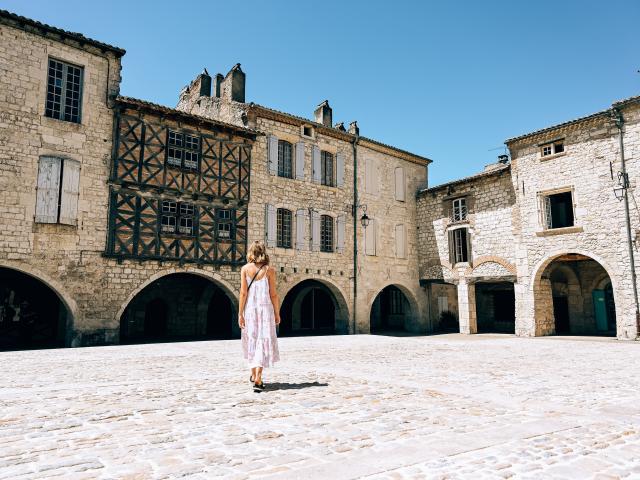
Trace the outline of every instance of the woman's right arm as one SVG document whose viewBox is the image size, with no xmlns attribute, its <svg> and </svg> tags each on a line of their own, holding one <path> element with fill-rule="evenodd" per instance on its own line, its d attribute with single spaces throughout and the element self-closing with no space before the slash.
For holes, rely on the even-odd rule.
<svg viewBox="0 0 640 480">
<path fill-rule="evenodd" d="M 275 321 L 276 325 L 280 325 L 280 314 L 279 299 L 276 288 L 276 278 L 275 269 L 269 267 L 268 275 L 269 291 L 272 304 L 274 309 L 275 317 Z"/>
<path fill-rule="evenodd" d="M 241 270 L 241 283 L 239 303 L 238 322 L 241 329 L 243 329 L 245 325 L 244 315 L 243 315 L 246 302 L 247 298 L 247 289 L 248 291 L 247 285 L 245 272 L 246 272 L 245 266 Z"/>
</svg>

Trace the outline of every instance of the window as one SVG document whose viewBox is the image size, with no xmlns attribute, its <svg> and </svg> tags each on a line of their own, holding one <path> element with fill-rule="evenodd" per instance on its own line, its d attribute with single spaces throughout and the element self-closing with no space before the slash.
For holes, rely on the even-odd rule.
<svg viewBox="0 0 640 480">
<path fill-rule="evenodd" d="M 459 228 L 449 231 L 449 242 L 450 262 L 454 264 L 458 263 L 469 262 L 470 254 L 470 245 L 468 229 L 466 228 Z"/>
<path fill-rule="evenodd" d="M 332 153 L 325 151 L 321 151 L 321 185 L 334 186 L 334 177 L 333 173 L 334 158 Z"/>
<path fill-rule="evenodd" d="M 45 116 L 57 119 L 76 123 L 80 123 L 81 119 L 81 107 L 83 72 L 83 68 L 69 64 L 50 58 L 48 67 L 47 88 L 47 92 L 45 110 Z"/>
<path fill-rule="evenodd" d="M 161 210 L 161 231 L 164 233 L 177 233 L 189 236 L 193 235 L 195 207 L 191 204 L 187 203 L 180 203 L 168 200 L 163 200 Z"/>
<path fill-rule="evenodd" d="M 292 240 L 291 242 L 292 228 L 292 214 L 290 210 L 279 208 L 277 211 L 277 246 L 281 248 L 291 248 Z"/>
<path fill-rule="evenodd" d="M 314 136 L 314 130 L 312 126 L 307 125 L 303 125 L 302 128 L 302 135 L 308 137 L 313 138 Z"/>
<path fill-rule="evenodd" d="M 168 135 L 167 162 L 170 166 L 179 167 L 192 170 L 198 170 L 198 165 L 200 146 L 200 141 L 199 137 L 169 130 Z"/>
<path fill-rule="evenodd" d="M 545 229 L 551 229 L 562 228 L 574 226 L 573 200 L 571 191 L 570 191 L 543 196 L 543 201 L 544 211 Z"/>
<path fill-rule="evenodd" d="M 57 223 L 71 225 L 77 225 L 77 208 L 79 193 L 80 163 L 74 160 L 55 157 L 41 157 L 39 161 L 36 201 L 35 222 L 40 223 Z"/>
<path fill-rule="evenodd" d="M 452 201 L 452 219 L 454 222 L 465 221 L 467 218 L 467 213 L 466 198 L 460 198 Z"/>
<path fill-rule="evenodd" d="M 368 227 L 364 229 L 365 243 L 365 254 L 368 255 L 373 256 L 377 255 L 377 220 L 374 218 L 370 218 L 370 221 Z"/>
<path fill-rule="evenodd" d="M 231 215 L 231 211 L 227 209 L 221 209 L 217 211 L 218 224 L 217 231 L 217 237 L 220 239 L 231 239 L 231 230 L 232 226 Z"/>
<path fill-rule="evenodd" d="M 406 184 L 404 168 L 398 166 L 395 170 L 395 199 L 404 202 L 405 200 L 405 188 Z"/>
<path fill-rule="evenodd" d="M 541 156 L 544 157 L 557 154 L 564 152 L 564 140 L 558 140 L 560 141 L 551 142 L 547 144 L 541 145 Z"/>
<path fill-rule="evenodd" d="M 278 176 L 288 178 L 292 178 L 292 144 L 282 140 L 278 140 Z"/>
<path fill-rule="evenodd" d="M 323 252 L 333 252 L 333 218 L 328 215 L 321 215 L 320 241 L 320 250 Z"/>
</svg>

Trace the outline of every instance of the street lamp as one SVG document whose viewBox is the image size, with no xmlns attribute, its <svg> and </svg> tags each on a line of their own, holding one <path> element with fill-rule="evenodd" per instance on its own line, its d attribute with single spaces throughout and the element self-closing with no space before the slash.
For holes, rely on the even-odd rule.
<svg viewBox="0 0 640 480">
<path fill-rule="evenodd" d="M 629 187 L 629 180 L 627 172 L 618 172 L 618 185 L 620 186 L 614 188 L 614 194 L 617 200 L 622 201 L 625 197 L 626 191 Z"/>
<path fill-rule="evenodd" d="M 367 228 L 370 222 L 370 219 L 366 213 L 366 210 L 361 217 L 360 220 L 362 226 L 365 230 Z"/>
<path fill-rule="evenodd" d="M 365 204 L 360 204 L 356 205 L 351 205 L 351 212 L 353 217 L 355 217 L 359 208 L 362 212 L 362 216 L 360 218 L 360 222 L 363 228 L 366 229 L 370 223 L 370 219 L 367 214 L 367 205 Z"/>
</svg>

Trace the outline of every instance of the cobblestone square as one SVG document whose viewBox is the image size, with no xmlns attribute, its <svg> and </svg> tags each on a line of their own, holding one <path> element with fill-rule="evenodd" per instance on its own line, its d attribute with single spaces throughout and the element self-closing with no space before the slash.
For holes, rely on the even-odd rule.
<svg viewBox="0 0 640 480">
<path fill-rule="evenodd" d="M 63 479 L 274 478 L 640 478 L 640 382 L 637 345 L 613 340 L 446 335 L 425 337 L 396 337 L 363 335 L 280 339 L 282 362 L 265 374 L 266 392 L 253 393 L 241 358 L 239 341 L 223 341 L 102 347 L 1 353 L 3 385 L 0 396 L 0 479 Z"/>
</svg>

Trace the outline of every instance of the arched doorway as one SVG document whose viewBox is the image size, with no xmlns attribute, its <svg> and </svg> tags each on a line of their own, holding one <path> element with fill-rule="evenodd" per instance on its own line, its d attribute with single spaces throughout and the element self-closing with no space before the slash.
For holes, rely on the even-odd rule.
<svg viewBox="0 0 640 480">
<path fill-rule="evenodd" d="M 567 253 L 555 257 L 542 267 L 534 282 L 534 291 L 536 314 L 536 334 L 616 336 L 616 318 L 614 294 L 611 280 L 608 273 L 600 263 L 587 255 L 576 253 Z"/>
<path fill-rule="evenodd" d="M 314 280 L 305 280 L 293 287 L 286 295 L 282 302 L 281 309 L 281 323 L 279 329 L 279 336 L 322 335 L 341 333 L 346 333 L 348 329 L 347 325 L 348 317 L 346 303 L 340 292 L 335 293 L 331 287 L 320 281 Z"/>
<path fill-rule="evenodd" d="M 207 278 L 195 274 L 185 273 L 174 273 L 162 277 L 152 282 L 135 295 L 127 305 L 120 319 L 120 342 L 125 343 L 158 342 L 232 338 L 232 325 L 235 316 L 233 303 L 223 288 Z"/>
<path fill-rule="evenodd" d="M 477 327 L 477 333 L 515 333 L 515 299 L 514 284 L 511 282 L 494 282 L 480 281 L 475 284 L 476 311 Z"/>
<path fill-rule="evenodd" d="M 51 288 L 37 278 L 9 268 L 0 267 L 0 350 L 41 348 L 64 347 L 67 326 L 70 316 L 67 309 L 58 296 Z"/>
<path fill-rule="evenodd" d="M 371 307 L 370 316 L 370 329 L 371 333 L 405 332 L 410 330 L 408 324 L 413 315 L 412 306 L 404 292 L 395 285 L 389 285 L 382 290 L 376 297 Z"/>
</svg>

